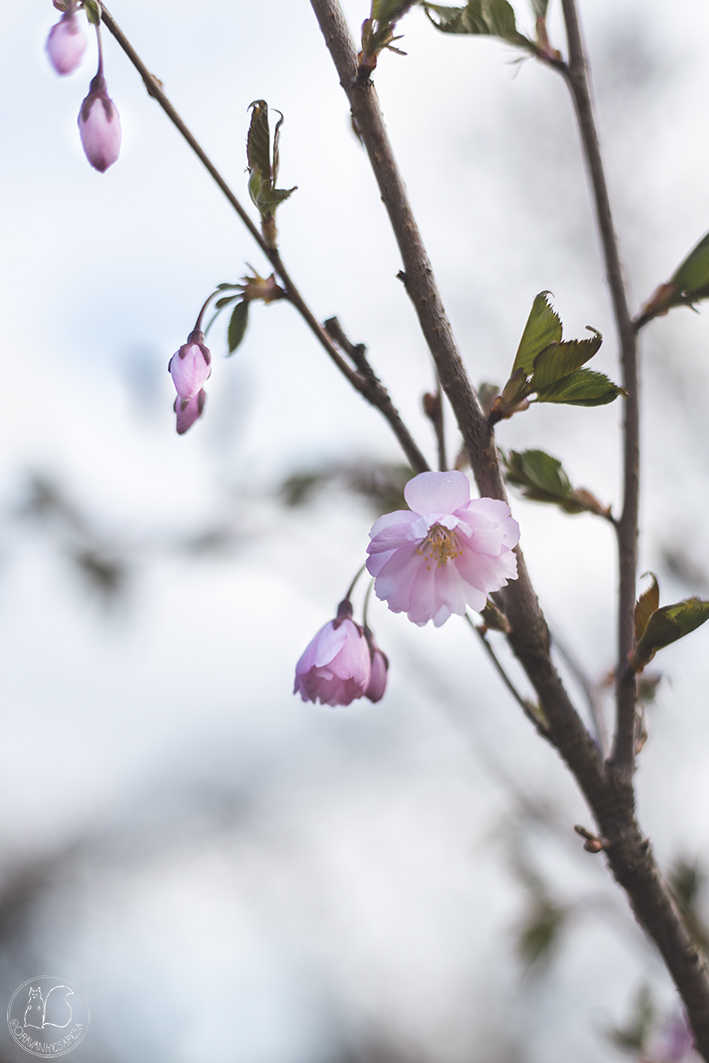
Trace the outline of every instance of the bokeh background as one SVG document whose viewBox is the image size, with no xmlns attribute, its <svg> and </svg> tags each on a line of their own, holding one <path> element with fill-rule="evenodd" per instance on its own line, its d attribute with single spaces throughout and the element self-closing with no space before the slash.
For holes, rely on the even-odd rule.
<svg viewBox="0 0 709 1063">
<path fill-rule="evenodd" d="M 43 42 L 57 15 L 48 0 L 3 6 L 0 300 L 3 325 L 0 436 L 0 632 L 3 768 L 0 778 L 0 1000 L 36 973 L 57 973 L 80 987 L 92 1007 L 92 1029 L 72 1058 L 107 1063 L 220 1059 L 236 1063 L 586 1063 L 638 1058 L 638 1040 L 658 1063 L 673 1058 L 663 1038 L 680 1013 L 667 977 L 598 858 L 584 853 L 571 827 L 590 820 L 558 757 L 533 734 L 462 622 L 419 630 L 374 601 L 370 621 L 392 663 L 386 700 L 332 711 L 292 697 L 293 665 L 314 632 L 330 617 L 361 561 L 380 497 L 352 487 L 364 478 L 381 485 L 401 458 L 387 425 L 341 379 L 288 305 L 254 306 L 245 344 L 227 361 L 224 319 L 209 334 L 214 360 L 206 417 L 181 439 L 175 434 L 168 363 L 214 284 L 268 267 L 218 190 L 105 32 L 105 73 L 125 131 L 120 161 L 103 176 L 84 161 L 75 121 L 95 63 L 94 41 L 79 72 L 59 80 L 48 65 Z M 404 21 L 406 58 L 385 54 L 375 78 L 399 160 L 473 381 L 504 383 L 534 295 L 550 289 L 569 338 L 594 325 L 606 338 L 596 365 L 617 380 L 616 343 L 570 103 L 561 79 L 496 41 L 441 37 L 417 11 Z M 319 318 L 337 315 L 353 341 L 360 341 L 431 460 L 435 441 L 419 407 L 433 372 L 400 281 L 397 247 L 307 0 L 114 1 L 111 11 L 232 186 L 247 201 L 244 148 L 250 102 L 261 97 L 284 112 L 281 180 L 299 189 L 278 214 L 283 257 Z M 709 225 L 707 40 L 709 13 L 702 1 L 595 0 L 582 5 L 614 205 L 635 308 L 669 275 Z M 643 568 L 658 573 L 664 602 L 707 591 L 708 317 L 678 309 L 643 332 Z M 703 630 L 665 652 L 638 775 L 640 819 L 700 925 L 709 834 L 709 657 Z M 603 681 L 613 660 L 615 562 L 610 527 L 589 515 L 572 517 L 515 498 L 524 549 L 553 631 L 607 710 Z M 502 447 L 542 447 L 563 461 L 573 480 L 618 509 L 620 403 L 595 410 L 542 407 L 499 426 Z M 322 481 L 295 506 L 284 482 L 312 474 Z M 345 2 L 352 28 L 369 14 L 364 0 Z M 564 43 L 557 2 L 550 0 L 551 40 Z M 2 1059 L 25 1058 L 0 1031 Z M 531 31 L 531 8 L 516 0 L 519 25 Z M 585 690 L 568 676 L 583 713 Z"/>
</svg>

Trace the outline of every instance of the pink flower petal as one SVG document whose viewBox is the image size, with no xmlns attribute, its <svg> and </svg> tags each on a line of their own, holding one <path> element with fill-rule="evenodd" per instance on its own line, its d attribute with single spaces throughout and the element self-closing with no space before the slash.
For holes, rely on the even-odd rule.
<svg viewBox="0 0 709 1063">
<path fill-rule="evenodd" d="M 413 478 L 405 487 L 404 496 L 412 511 L 422 515 L 452 513 L 459 508 L 464 506 L 470 501 L 470 486 L 467 476 L 458 470 L 448 472 L 424 472 Z"/>
</svg>

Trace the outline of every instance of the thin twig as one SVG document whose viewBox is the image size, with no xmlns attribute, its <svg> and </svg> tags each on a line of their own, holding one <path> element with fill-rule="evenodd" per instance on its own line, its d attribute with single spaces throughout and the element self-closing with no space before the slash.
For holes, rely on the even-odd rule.
<svg viewBox="0 0 709 1063">
<path fill-rule="evenodd" d="M 581 687 L 587 703 L 598 747 L 601 755 L 605 754 L 608 739 L 605 723 L 599 702 L 597 686 L 593 683 L 580 662 L 564 643 L 559 639 L 557 634 L 554 630 L 550 631 L 552 643 Z"/>
<path fill-rule="evenodd" d="M 470 628 L 474 631 L 481 643 L 493 666 L 497 672 L 506 688 L 531 722 L 540 733 L 545 734 L 545 729 L 540 714 L 534 712 L 531 705 L 517 689 L 497 655 L 492 645 L 487 638 L 485 632 L 481 630 L 467 612 L 464 617 Z"/>
<path fill-rule="evenodd" d="M 392 428 L 415 472 L 428 471 L 428 463 L 406 427 L 385 388 L 374 374 L 366 375 L 352 369 L 344 359 L 334 342 L 312 312 L 288 273 L 277 250 L 269 248 L 261 233 L 241 204 L 239 200 L 175 109 L 164 92 L 160 81 L 150 72 L 105 6 L 101 3 L 101 18 L 140 75 L 148 92 L 157 102 L 179 131 L 215 181 L 285 285 L 287 297 L 300 314 L 336 366 L 354 388 L 371 404 L 380 410 Z"/>
<path fill-rule="evenodd" d="M 624 666 L 633 647 L 633 617 L 636 589 L 639 489 L 639 398 L 637 356 L 637 336 L 628 305 L 625 283 L 592 105 L 587 64 L 575 0 L 562 0 L 569 50 L 568 66 L 562 68 L 574 102 L 583 150 L 592 189 L 597 221 L 620 346 L 623 386 L 626 392 L 623 454 L 624 492 L 622 513 L 616 524 L 619 559 L 618 648 L 618 668 L 616 686 L 617 715 L 612 764 L 628 778 L 633 774 L 635 753 L 634 742 L 636 687 L 634 676 L 629 678 Z"/>
</svg>

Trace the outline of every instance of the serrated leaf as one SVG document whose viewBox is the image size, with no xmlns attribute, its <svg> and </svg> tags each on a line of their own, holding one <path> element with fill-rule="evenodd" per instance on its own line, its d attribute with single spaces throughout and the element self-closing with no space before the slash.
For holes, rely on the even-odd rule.
<svg viewBox="0 0 709 1063">
<path fill-rule="evenodd" d="M 280 162 L 279 153 L 279 148 L 281 129 L 284 121 L 284 117 L 282 113 L 277 111 L 280 117 L 276 124 L 274 131 L 273 147 L 272 179 L 274 184 L 277 179 Z"/>
<path fill-rule="evenodd" d="M 626 393 L 603 374 L 586 369 L 579 369 L 537 393 L 537 401 L 558 403 L 588 407 L 604 405 L 614 401 L 617 396 Z"/>
<path fill-rule="evenodd" d="M 635 606 L 634 613 L 634 624 L 635 642 L 638 643 L 644 632 L 651 615 L 659 608 L 659 588 L 656 577 L 653 573 L 645 573 L 652 577 L 652 584 L 646 591 L 641 594 Z"/>
<path fill-rule="evenodd" d="M 570 375 L 595 356 L 602 343 L 602 336 L 597 332 L 593 339 L 567 341 L 549 344 L 534 360 L 534 370 L 530 383 L 531 390 L 538 392 Z"/>
<path fill-rule="evenodd" d="M 549 303 L 547 297 L 550 293 L 546 291 L 540 293 L 535 297 L 532 308 L 523 332 L 513 366 L 513 371 L 521 367 L 529 374 L 533 368 L 535 359 L 549 344 L 561 342 L 562 336 L 562 324 L 560 319 Z"/>
<path fill-rule="evenodd" d="M 247 160 L 249 171 L 253 174 L 258 172 L 263 180 L 270 180 L 272 176 L 271 169 L 270 146 L 270 136 L 268 114 L 268 106 L 265 100 L 257 100 L 249 105 L 252 110 L 251 120 L 247 137 Z"/>
<path fill-rule="evenodd" d="M 430 18 L 436 28 L 445 33 L 467 34 L 497 36 L 509 42 L 533 49 L 532 43 L 517 30 L 514 11 L 507 0 L 470 0 L 464 8 L 444 6 L 430 3 L 423 4 L 428 14 L 433 10 L 439 19 Z"/>
<path fill-rule="evenodd" d="M 637 643 L 630 660 L 631 667 L 637 672 L 653 658 L 656 652 L 683 637 L 699 627 L 709 619 L 709 601 L 697 597 L 693 597 L 674 604 L 657 609 L 649 618 L 641 638 Z"/>
<path fill-rule="evenodd" d="M 574 514 L 586 511 L 588 507 L 574 498 L 573 489 L 561 462 L 540 450 L 527 450 L 522 452 L 511 451 L 505 462 L 505 478 L 511 484 L 521 487 L 523 496 L 531 500 L 559 505 L 566 513 Z"/>
<path fill-rule="evenodd" d="M 232 313 L 229 324 L 227 333 L 228 347 L 230 356 L 236 350 L 243 340 L 246 330 L 248 322 L 249 301 L 245 299 L 236 304 Z"/>
<path fill-rule="evenodd" d="M 692 301 L 707 297 L 709 293 L 709 232 L 700 241 L 692 250 L 673 275 L 669 283 L 675 287 L 688 301 Z"/>
</svg>

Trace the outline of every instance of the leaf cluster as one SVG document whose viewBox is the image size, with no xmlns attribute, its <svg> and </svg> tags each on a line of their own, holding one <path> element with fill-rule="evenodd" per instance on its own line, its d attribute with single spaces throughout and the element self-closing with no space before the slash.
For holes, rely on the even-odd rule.
<svg viewBox="0 0 709 1063">
<path fill-rule="evenodd" d="M 508 455 L 503 455 L 503 465 L 507 482 L 522 489 L 523 496 L 531 500 L 557 505 L 567 514 L 578 514 L 584 512 L 591 512 L 611 520 L 609 507 L 604 507 L 594 495 L 586 489 L 573 487 L 565 470 L 559 460 L 538 449 L 531 449 L 520 452 L 510 451 Z"/>
<path fill-rule="evenodd" d="M 561 320 L 548 302 L 549 293 L 545 291 L 536 296 L 515 357 L 510 378 L 492 404 L 489 420 L 492 425 L 528 407 L 531 396 L 536 394 L 534 401 L 541 403 L 557 403 L 587 407 L 603 405 L 611 402 L 624 391 L 601 373 L 580 368 L 598 352 L 602 342 L 602 334 L 589 327 L 594 334 L 591 339 L 564 341 Z"/>
<path fill-rule="evenodd" d="M 652 579 L 651 586 L 641 595 L 636 604 L 634 616 L 635 632 L 635 646 L 629 657 L 629 664 L 632 671 L 639 672 L 650 662 L 657 652 L 695 630 L 709 619 L 709 601 L 695 596 L 667 606 L 659 607 L 659 588 L 655 575 L 649 572 Z"/>
</svg>

